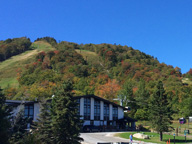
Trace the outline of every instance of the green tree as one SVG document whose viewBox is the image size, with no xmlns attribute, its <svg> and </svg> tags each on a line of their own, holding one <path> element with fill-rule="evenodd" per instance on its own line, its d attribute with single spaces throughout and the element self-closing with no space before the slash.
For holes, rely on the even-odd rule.
<svg viewBox="0 0 192 144">
<path fill-rule="evenodd" d="M 27 133 L 22 140 L 21 144 L 42 144 L 40 140 L 38 139 L 37 138 L 38 135 L 35 133 Z"/>
<path fill-rule="evenodd" d="M 131 114 L 129 115 L 133 117 L 136 111 L 136 101 L 133 94 L 133 83 L 135 83 L 131 80 L 127 80 L 123 85 L 122 89 L 123 90 L 119 91 L 119 95 L 118 97 L 122 100 L 123 106 L 129 106 L 131 108 L 131 112 L 128 114 Z"/>
<path fill-rule="evenodd" d="M 167 132 L 171 126 L 170 127 L 171 122 L 170 109 L 169 104 L 167 98 L 167 94 L 166 96 L 162 81 L 158 81 L 156 88 L 153 94 L 152 95 L 150 102 L 150 120 L 154 129 L 160 133 L 160 141 L 162 141 L 163 137 L 163 132 Z"/>
<path fill-rule="evenodd" d="M 192 104 L 192 97 L 187 97 L 189 98 L 184 99 L 181 105 L 182 107 L 182 111 L 181 109 L 182 115 L 183 116 L 187 118 L 192 115 L 192 110 L 191 112 Z"/>
<path fill-rule="evenodd" d="M 52 127 L 54 140 L 52 141 L 55 143 L 65 144 L 69 144 L 71 143 L 76 144 L 80 143 L 81 140 L 82 142 L 82 138 L 79 137 L 80 133 L 80 129 L 81 125 L 80 117 L 77 112 L 77 104 L 74 100 L 71 92 L 72 88 L 72 86 L 71 82 L 67 81 L 69 82 L 65 82 L 57 91 L 52 101 L 52 106 L 51 110 L 52 116 Z"/>
<path fill-rule="evenodd" d="M 146 90 L 146 85 L 144 80 L 142 78 L 139 83 L 138 90 L 137 89 L 135 96 L 136 94 L 136 100 L 138 103 L 139 107 L 141 107 L 141 108 L 145 106 L 144 104 L 147 104 L 149 96 L 149 93 L 147 89 Z"/>
<path fill-rule="evenodd" d="M 23 138 L 27 135 L 27 126 L 29 119 L 26 117 L 24 117 L 24 109 L 22 108 L 17 114 L 15 118 L 13 119 L 12 130 L 12 135 L 10 139 L 10 143 L 13 144 L 21 144 L 23 142 Z"/>
<path fill-rule="evenodd" d="M 11 126 L 10 121 L 11 115 L 11 111 L 10 107 L 5 104 L 5 101 L 6 99 L 3 93 L 2 94 L 2 90 L 0 87 L 0 143 L 7 144 L 8 142 L 9 137 L 10 133 L 9 134 L 9 129 Z"/>
<path fill-rule="evenodd" d="M 146 90 L 145 82 L 142 78 L 139 83 L 138 89 L 135 94 L 136 96 L 136 102 L 138 107 L 137 110 L 135 117 L 135 118 L 144 120 L 148 120 L 149 113 L 148 110 L 148 105 L 149 93 L 147 89 Z"/>
<path fill-rule="evenodd" d="M 35 132 L 34 132 L 36 137 L 41 143 L 42 144 L 51 144 L 52 133 L 51 120 L 50 105 L 45 99 L 41 101 L 40 106 L 40 113 L 39 118 L 38 118 L 36 123 L 34 124 L 33 128 L 35 128 Z"/>
</svg>

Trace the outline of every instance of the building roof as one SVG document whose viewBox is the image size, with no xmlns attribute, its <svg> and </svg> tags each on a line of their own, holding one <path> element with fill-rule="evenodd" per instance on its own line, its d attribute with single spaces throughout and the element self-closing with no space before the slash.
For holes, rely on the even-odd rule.
<svg viewBox="0 0 192 144">
<path fill-rule="evenodd" d="M 75 99 L 82 98 L 93 98 L 98 100 L 103 101 L 108 104 L 111 104 L 115 106 L 123 108 L 124 110 L 128 110 L 128 109 L 115 103 L 105 99 L 98 96 L 92 95 L 85 95 L 81 96 L 74 96 Z M 30 104 L 38 102 L 39 101 L 30 101 L 16 100 L 6 100 L 6 103 L 9 104 L 19 105 L 22 104 Z M 47 100 L 49 101 L 53 100 L 51 99 Z"/>
<path fill-rule="evenodd" d="M 22 104 L 30 104 L 34 103 L 34 101 L 30 101 L 18 100 L 6 100 L 6 102 L 4 103 L 9 104 L 15 106 Z"/>
<path fill-rule="evenodd" d="M 128 109 L 115 103 L 105 99 L 98 96 L 92 95 L 85 95 L 81 96 L 74 96 L 75 99 L 80 98 L 91 98 L 91 97 L 96 99 L 99 100 L 104 101 L 106 103 L 111 104 L 115 106 L 123 108 L 124 110 L 128 110 Z"/>
</svg>

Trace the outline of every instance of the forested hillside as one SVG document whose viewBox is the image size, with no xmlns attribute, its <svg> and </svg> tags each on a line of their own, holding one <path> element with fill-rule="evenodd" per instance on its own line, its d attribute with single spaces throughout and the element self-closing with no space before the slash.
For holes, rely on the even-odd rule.
<svg viewBox="0 0 192 144">
<path fill-rule="evenodd" d="M 36 56 L 39 52 L 44 51 L 46 52 L 54 49 L 50 44 L 44 41 L 38 41 L 31 44 L 30 47 L 26 48 L 29 50 L 23 51 L 17 55 L 11 56 L 6 60 L 2 60 L 4 61 L 0 62 L 0 86 L 3 88 L 10 87 L 14 87 L 11 89 L 14 89 L 19 86 L 19 84 L 17 80 L 17 72 L 18 72 L 24 69 L 26 65 L 33 62 L 35 58 L 35 54 Z M 17 39 L 15 40 L 22 41 L 23 39 L 27 41 L 30 39 L 24 38 L 16 38 Z M 16 43 L 14 47 L 19 49 L 21 45 L 20 43 Z M 4 43 L 9 40 L 9 39 L 5 41 L 1 41 L 1 43 Z M 9 41 L 14 41 L 14 39 L 12 40 Z M 2 48 L 0 45 L 0 49 Z M 30 40 L 29 42 L 31 43 Z"/>
<path fill-rule="evenodd" d="M 31 43 L 30 39 L 25 37 L 20 38 L 8 39 L 4 41 L 0 41 L 0 61 L 3 61 L 11 57 L 12 56 L 17 55 L 27 50 L 29 50 Z"/>
<path fill-rule="evenodd" d="M 44 96 L 48 98 L 55 93 L 55 89 L 66 80 L 72 81 L 73 85 L 73 91 L 75 95 L 81 95 L 94 94 L 112 101 L 115 98 L 120 98 L 124 100 L 124 106 L 130 106 L 132 109 L 130 115 L 138 119 L 147 119 L 148 111 L 147 105 L 151 94 L 154 90 L 154 86 L 158 80 L 162 80 L 171 105 L 171 112 L 175 114 L 174 118 L 178 118 L 180 116 L 187 116 L 191 114 L 189 109 L 192 105 L 192 87 L 189 82 L 182 81 L 183 79 L 180 68 L 171 66 L 164 63 L 159 63 L 158 59 L 127 46 L 107 44 L 80 44 L 63 41 L 57 43 L 54 38 L 46 37 L 43 38 L 38 38 L 31 46 L 33 50 L 38 49 L 40 43 L 49 44 L 52 48 L 51 50 L 45 47 L 43 51 L 42 50 L 37 54 L 33 55 L 33 59 L 32 59 L 20 67 L 23 67 L 17 69 L 17 75 L 18 87 L 9 86 L 4 88 L 4 91 L 8 99 L 17 99 L 34 100 L 35 98 L 40 99 Z M 192 79 L 192 70 L 183 76 L 188 80 Z M 5 44 L 5 41 L 0 42 Z"/>
</svg>

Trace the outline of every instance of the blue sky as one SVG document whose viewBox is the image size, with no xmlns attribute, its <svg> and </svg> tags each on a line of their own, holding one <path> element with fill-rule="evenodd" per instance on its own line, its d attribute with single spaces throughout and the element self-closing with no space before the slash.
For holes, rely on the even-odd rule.
<svg viewBox="0 0 192 144">
<path fill-rule="evenodd" d="M 79 43 L 95 43 L 93 44 L 105 43 L 118 44 L 130 46 L 152 56 L 157 57 L 158 60 L 167 64 L 180 67 L 183 73 L 187 72 L 192 67 L 191 63 L 192 47 L 192 0 L 53 0 L 1 0 L 0 19 L 0 40 L 4 40 L 8 38 L 12 38 L 25 36 L 28 37 L 33 41 L 39 37 L 49 36 L 53 37 L 58 41 L 67 41 Z"/>
</svg>

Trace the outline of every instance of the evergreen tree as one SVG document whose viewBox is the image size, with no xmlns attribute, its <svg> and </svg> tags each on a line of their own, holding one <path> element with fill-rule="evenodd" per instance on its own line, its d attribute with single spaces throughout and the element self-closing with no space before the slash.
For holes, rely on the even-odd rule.
<svg viewBox="0 0 192 144">
<path fill-rule="evenodd" d="M 5 97 L 3 93 L 2 94 L 2 90 L 0 87 L 0 143 L 5 144 L 9 143 L 8 142 L 9 136 L 10 135 L 9 130 L 11 126 L 10 122 L 11 114 L 11 108 L 7 105 L 5 103 L 6 98 Z"/>
<path fill-rule="evenodd" d="M 40 140 L 38 139 L 37 138 L 37 134 L 32 132 L 31 134 L 30 132 L 26 134 L 22 140 L 21 144 L 42 144 Z"/>
<path fill-rule="evenodd" d="M 122 98 L 123 102 L 123 106 L 128 106 L 129 105 L 130 106 L 131 105 L 130 102 L 135 102 L 135 99 L 133 97 L 133 86 L 132 81 L 129 80 L 124 83 L 121 91 L 119 91 L 119 96 L 121 100 Z"/>
<path fill-rule="evenodd" d="M 79 137 L 80 135 L 80 129 L 81 123 L 79 115 L 77 113 L 77 104 L 74 100 L 71 92 L 72 88 L 72 86 L 71 82 L 65 82 L 57 91 L 54 98 L 53 97 L 52 104 L 51 112 L 52 114 L 52 125 L 53 133 L 54 143 L 65 144 L 79 144 L 83 139 Z"/>
<path fill-rule="evenodd" d="M 168 104 L 167 95 L 166 96 L 165 92 L 162 81 L 159 81 L 156 86 L 156 88 L 151 98 L 150 103 L 150 120 L 154 129 L 160 133 L 160 141 L 162 141 L 163 137 L 163 132 L 167 132 L 169 130 L 171 122 L 170 111 L 169 102 Z"/>
<path fill-rule="evenodd" d="M 145 82 L 142 78 L 139 83 L 138 90 L 137 89 L 135 96 L 136 94 L 136 98 L 137 108 L 138 106 L 137 111 L 135 115 L 135 118 L 144 120 L 148 120 L 149 113 L 148 110 L 148 105 L 149 93 L 147 89 L 146 90 Z"/>
<path fill-rule="evenodd" d="M 129 106 L 131 108 L 131 112 L 128 114 L 132 117 L 133 117 L 135 113 L 136 109 L 136 101 L 133 94 L 133 81 L 129 80 L 125 82 L 122 89 L 119 93 L 119 96 L 120 98 L 123 102 L 123 106 Z"/>
<path fill-rule="evenodd" d="M 149 93 L 147 89 L 146 88 L 145 82 L 142 78 L 139 83 L 138 90 L 137 89 L 135 96 L 136 94 L 136 100 L 140 108 L 145 107 L 146 103 L 147 104 L 149 96 Z"/>
<path fill-rule="evenodd" d="M 24 136 L 25 137 L 27 133 L 27 124 L 29 120 L 27 117 L 24 117 L 24 109 L 22 108 L 17 114 L 15 118 L 13 119 L 12 130 L 12 135 L 10 139 L 10 143 L 15 144 L 22 144 Z"/>
<path fill-rule="evenodd" d="M 39 118 L 38 118 L 36 123 L 35 124 L 34 126 L 33 124 L 33 128 L 35 128 L 34 132 L 36 136 L 36 137 L 41 143 L 42 144 L 51 144 L 52 133 L 51 120 L 50 105 L 45 99 L 41 101 L 40 106 L 40 113 Z"/>
</svg>

